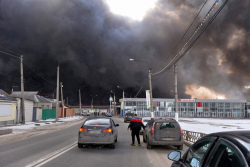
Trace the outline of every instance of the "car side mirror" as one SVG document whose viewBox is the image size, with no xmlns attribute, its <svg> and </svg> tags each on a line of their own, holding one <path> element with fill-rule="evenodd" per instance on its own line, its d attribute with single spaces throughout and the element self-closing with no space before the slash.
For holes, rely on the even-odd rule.
<svg viewBox="0 0 250 167">
<path fill-rule="evenodd" d="M 115 126 L 119 126 L 119 124 L 115 124 Z"/>
<path fill-rule="evenodd" d="M 173 161 L 179 161 L 181 158 L 181 152 L 179 151 L 171 151 L 168 155 L 168 159 L 172 160 Z"/>
</svg>

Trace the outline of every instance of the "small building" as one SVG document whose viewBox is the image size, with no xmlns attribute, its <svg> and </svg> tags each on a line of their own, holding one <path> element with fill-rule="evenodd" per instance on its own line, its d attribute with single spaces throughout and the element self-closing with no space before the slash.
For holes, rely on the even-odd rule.
<svg viewBox="0 0 250 167">
<path fill-rule="evenodd" d="M 37 91 L 25 91 L 24 94 L 24 99 L 30 100 L 33 101 L 34 105 L 34 107 L 45 109 L 52 109 L 52 103 L 50 101 L 43 97 L 39 95 Z M 21 92 L 15 91 L 11 94 L 11 95 L 18 98 L 21 98 Z"/>
<path fill-rule="evenodd" d="M 4 91 L 1 88 L 0 90 L 0 125 L 13 124 L 17 123 L 16 122 L 16 115 L 17 117 L 16 110 L 17 102 L 16 98 L 15 98 L 8 94 Z"/>
<path fill-rule="evenodd" d="M 42 109 L 52 109 L 52 104 L 50 101 L 43 97 L 37 94 L 39 93 L 35 91 L 25 91 L 24 94 L 24 99 L 25 117 L 25 121 L 27 122 L 31 122 L 31 121 L 35 122 L 42 119 Z M 17 114 L 20 115 L 20 104 L 21 92 L 14 91 L 11 95 L 17 98 L 18 99 Z M 19 118 L 17 118 L 17 123 L 19 120 Z"/>
</svg>

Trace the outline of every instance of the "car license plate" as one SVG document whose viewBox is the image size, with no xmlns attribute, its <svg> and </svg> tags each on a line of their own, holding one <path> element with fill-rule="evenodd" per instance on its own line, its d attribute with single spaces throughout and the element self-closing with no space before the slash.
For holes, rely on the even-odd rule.
<svg viewBox="0 0 250 167">
<path fill-rule="evenodd" d="M 161 138 L 161 139 L 166 141 L 173 140 L 175 139 L 173 138 Z"/>
<path fill-rule="evenodd" d="M 101 131 L 94 130 L 96 131 L 91 131 L 88 133 L 93 134 L 100 134 Z"/>
</svg>

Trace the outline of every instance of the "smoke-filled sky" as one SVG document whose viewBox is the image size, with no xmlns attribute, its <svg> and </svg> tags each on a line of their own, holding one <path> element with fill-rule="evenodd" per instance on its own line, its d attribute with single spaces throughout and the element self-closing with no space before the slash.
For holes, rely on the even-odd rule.
<svg viewBox="0 0 250 167">
<path fill-rule="evenodd" d="M 52 98 L 56 88 L 57 67 L 60 60 L 60 80 L 63 84 L 64 98 L 68 97 L 70 104 L 78 104 L 78 93 L 80 87 L 82 96 L 82 104 L 91 104 L 91 96 L 97 96 L 93 99 L 95 104 L 109 104 L 110 89 L 114 91 L 117 99 L 122 97 L 122 90 L 117 88 L 118 84 L 125 92 L 125 97 L 145 97 L 145 90 L 149 89 L 148 78 L 148 69 L 150 68 L 153 74 L 158 72 L 170 62 L 186 43 L 212 6 L 215 0 L 157 0 L 152 9 L 151 7 L 140 21 L 129 17 L 113 13 L 105 0 L 0 0 L 0 52 L 0 88 L 10 93 L 12 88 L 20 91 L 20 60 L 12 56 L 1 53 L 5 52 L 16 56 L 24 55 L 24 67 L 25 91 L 38 91 L 41 95 Z M 250 49 L 250 12 L 250 1 L 244 0 L 220 0 L 210 15 L 203 24 L 201 28 L 189 43 L 193 42 L 206 27 L 206 30 L 187 53 L 177 62 L 178 80 L 178 98 L 202 98 L 210 99 L 221 98 L 250 100 L 250 61 L 249 57 Z M 169 68 L 158 75 L 152 75 L 153 97 L 158 98 L 174 98 L 174 79 L 173 68 Z M 225 6 L 207 28 L 209 22 L 225 1 Z M 131 3 L 131 11 L 137 6 L 139 11 L 143 6 Z M 182 40 L 182 37 L 193 21 L 194 22 Z M 133 61 L 129 61 L 130 58 L 147 63 Z M 202 9 L 195 21 L 194 19 L 201 8 Z M 202 7 L 205 1 L 207 1 L 203 9 Z M 124 8 L 122 3 L 120 7 Z"/>
</svg>

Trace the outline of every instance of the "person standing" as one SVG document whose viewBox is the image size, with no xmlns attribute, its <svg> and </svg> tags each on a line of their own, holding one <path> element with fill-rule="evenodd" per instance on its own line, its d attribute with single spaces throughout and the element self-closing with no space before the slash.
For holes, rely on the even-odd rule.
<svg viewBox="0 0 250 167">
<path fill-rule="evenodd" d="M 136 115 L 138 114 L 134 114 L 132 119 L 131 120 L 127 130 L 131 129 L 130 130 L 132 131 L 131 136 L 132 134 L 132 144 L 130 145 L 135 146 L 135 135 L 136 137 L 138 142 L 138 146 L 141 146 L 140 141 L 139 133 L 142 126 L 143 129 L 145 129 L 145 127 L 142 122 L 140 118 Z"/>
</svg>

